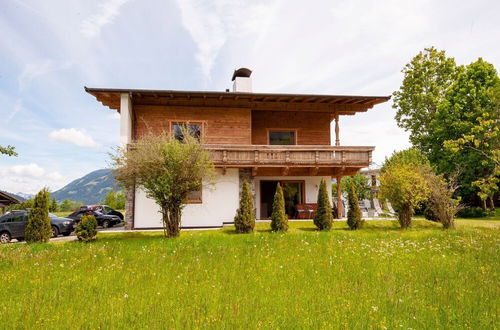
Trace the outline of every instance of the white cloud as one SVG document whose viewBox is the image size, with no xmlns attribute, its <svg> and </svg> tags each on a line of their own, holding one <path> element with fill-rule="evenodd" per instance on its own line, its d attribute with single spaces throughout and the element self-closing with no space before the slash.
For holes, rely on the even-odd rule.
<svg viewBox="0 0 500 330">
<path fill-rule="evenodd" d="M 18 85 L 20 90 L 22 91 L 35 79 L 55 71 L 63 70 L 69 68 L 72 64 L 69 62 L 56 62 L 52 60 L 48 59 L 44 59 L 30 63 L 27 63 L 21 73 L 18 77 Z"/>
<path fill-rule="evenodd" d="M 253 34 L 258 35 L 262 32 L 262 28 L 268 26 L 269 17 L 275 12 L 271 9 L 275 4 L 271 1 L 259 3 L 255 1 L 249 2 L 245 2 L 221 0 L 208 1 L 198 0 L 176 0 L 181 12 L 182 22 L 184 27 L 189 33 L 198 48 L 198 51 L 195 57 L 200 64 L 203 75 L 208 78 L 215 61 L 219 53 L 230 37 L 244 38 L 249 34 Z"/>
<path fill-rule="evenodd" d="M 87 38 L 92 38 L 98 36 L 103 26 L 109 24 L 113 23 L 114 19 L 119 15 L 121 7 L 130 0 L 109 0 L 99 4 L 100 12 L 91 16 L 83 21 L 80 28 L 80 32 Z"/>
<path fill-rule="evenodd" d="M 89 135 L 85 131 L 72 128 L 65 128 L 53 131 L 48 136 L 53 140 L 61 142 L 65 142 L 73 144 L 82 147 L 99 147 L 100 145 Z"/>
<path fill-rule="evenodd" d="M 17 100 L 14 106 L 14 108 L 10 115 L 7 118 L 5 123 L 7 124 L 8 123 L 13 119 L 16 114 L 22 110 L 23 110 L 22 103 L 22 101 L 21 100 Z"/>
<path fill-rule="evenodd" d="M 44 187 L 48 187 L 53 191 L 58 189 L 65 185 L 69 180 L 58 172 L 56 171 L 48 171 L 35 163 L 29 163 L 31 164 L 12 165 L 14 166 L 0 168 L 0 189 L 14 193 L 21 192 L 30 194 L 35 193 Z"/>
</svg>

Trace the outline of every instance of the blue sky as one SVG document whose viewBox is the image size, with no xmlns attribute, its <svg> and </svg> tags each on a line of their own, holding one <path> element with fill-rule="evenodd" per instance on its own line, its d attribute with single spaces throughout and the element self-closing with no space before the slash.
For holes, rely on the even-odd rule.
<svg viewBox="0 0 500 330">
<path fill-rule="evenodd" d="M 264 92 L 388 95 L 400 86 L 402 75 L 399 70 L 419 51 L 431 45 L 444 50 L 461 65 L 482 57 L 500 69 L 500 1 L 334 1 L 268 0 L 264 1 L 216 0 L 210 1 L 188 0 L 155 1 L 125 0 L 80 1 L 70 0 L 7 0 L 0 4 L 0 145 L 15 145 L 19 157 L 0 157 L 0 189 L 16 192 L 33 193 L 45 185 L 54 190 L 93 170 L 106 167 L 109 152 L 119 141 L 119 117 L 83 91 L 83 86 L 100 87 L 196 90 L 223 90 L 231 85 L 230 79 L 234 69 L 244 66 L 253 69 L 253 91 Z M 375 145 L 374 161 L 379 163 L 393 151 L 408 146 L 407 134 L 396 126 L 390 102 L 353 117 L 341 117 L 341 144 L 346 145 Z"/>
</svg>

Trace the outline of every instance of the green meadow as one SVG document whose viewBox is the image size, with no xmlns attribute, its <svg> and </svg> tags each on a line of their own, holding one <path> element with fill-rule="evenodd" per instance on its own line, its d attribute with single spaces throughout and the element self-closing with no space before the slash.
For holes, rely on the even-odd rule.
<svg viewBox="0 0 500 330">
<path fill-rule="evenodd" d="M 2 280 L 0 288 L 0 316 L 2 327 L 29 328 L 351 328 L 389 328 L 420 329 L 449 328 L 492 329 L 500 327 L 498 314 L 500 305 L 499 267 L 500 221 L 488 220 L 459 220 L 457 230 L 444 231 L 435 223 L 419 220 L 409 230 L 401 231 L 396 221 L 369 221 L 360 231 L 348 231 L 345 222 L 336 222 L 331 232 L 316 232 L 312 222 L 292 222 L 288 234 L 270 233 L 268 223 L 258 223 L 254 234 L 237 235 L 231 227 L 215 231 L 184 231 L 179 239 L 164 239 L 161 232 L 101 233 L 94 243 L 64 242 L 45 244 L 11 244 L 0 246 L 0 269 Z"/>
</svg>

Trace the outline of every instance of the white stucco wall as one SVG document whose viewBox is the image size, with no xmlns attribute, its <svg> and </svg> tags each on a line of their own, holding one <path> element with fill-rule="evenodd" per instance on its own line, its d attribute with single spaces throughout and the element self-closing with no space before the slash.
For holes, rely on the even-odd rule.
<svg viewBox="0 0 500 330">
<path fill-rule="evenodd" d="M 220 170 L 217 170 L 216 182 L 213 186 L 203 185 L 202 198 L 202 203 L 198 204 L 188 204 L 183 210 L 181 226 L 186 227 L 222 226 L 223 222 L 232 222 L 239 204 L 239 173 L 238 169 L 228 169 L 224 176 Z M 157 204 L 151 199 L 147 198 L 144 192 L 140 190 L 136 190 L 134 216 L 134 228 L 157 228 L 162 227 L 161 218 Z"/>
<path fill-rule="evenodd" d="M 324 179 L 327 184 L 327 190 L 329 195 L 330 201 L 332 197 L 331 194 L 331 176 L 289 176 L 285 177 L 277 176 L 259 176 L 254 178 L 255 182 L 256 202 L 256 215 L 258 220 L 261 214 L 260 205 L 261 207 L 260 190 L 260 181 L 279 180 L 300 180 L 305 181 L 305 203 L 317 203 L 317 196 L 321 179 Z"/>
</svg>

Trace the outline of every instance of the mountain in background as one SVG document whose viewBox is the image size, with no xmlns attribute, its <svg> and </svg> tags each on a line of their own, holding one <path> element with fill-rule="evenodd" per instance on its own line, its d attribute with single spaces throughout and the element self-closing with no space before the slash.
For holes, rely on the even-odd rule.
<svg viewBox="0 0 500 330">
<path fill-rule="evenodd" d="M 34 194 L 30 194 L 19 192 L 15 194 L 13 194 L 20 197 L 25 200 L 28 200 L 34 198 L 35 195 Z"/>
<path fill-rule="evenodd" d="M 108 192 L 113 189 L 118 190 L 118 183 L 115 179 L 111 169 L 101 169 L 92 172 L 80 178 L 73 181 L 64 187 L 52 193 L 51 196 L 55 198 L 59 202 L 67 199 L 75 201 L 80 201 L 86 204 L 98 204 L 103 201 Z"/>
</svg>

